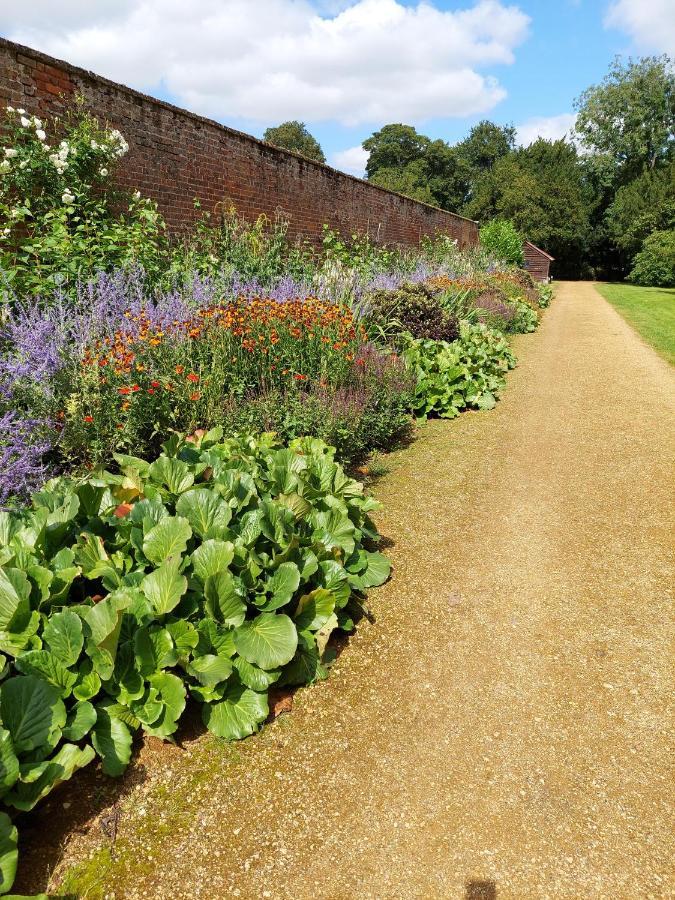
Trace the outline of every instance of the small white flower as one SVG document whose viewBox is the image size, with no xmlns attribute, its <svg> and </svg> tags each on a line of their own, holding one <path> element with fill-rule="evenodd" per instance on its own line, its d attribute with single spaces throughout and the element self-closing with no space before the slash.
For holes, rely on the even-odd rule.
<svg viewBox="0 0 675 900">
<path fill-rule="evenodd" d="M 28 164 L 28 160 L 24 160 L 19 163 L 19 167 L 20 169 L 24 169 Z"/>
<path fill-rule="evenodd" d="M 141 192 L 138 190 L 134 192 L 133 197 L 136 200 L 140 200 L 141 196 Z"/>
<path fill-rule="evenodd" d="M 41 141 L 45 141 L 46 139 L 46 135 L 45 131 L 41 129 L 37 129 L 36 132 L 36 137 Z"/>
<path fill-rule="evenodd" d="M 25 115 L 25 110 L 21 108 L 17 108 L 16 111 L 18 114 L 22 116 Z"/>
<path fill-rule="evenodd" d="M 108 169 L 104 167 L 100 169 L 100 174 L 102 177 L 106 177 L 108 174 Z"/>
<path fill-rule="evenodd" d="M 31 123 L 29 119 L 28 119 L 24 116 L 22 116 L 20 120 L 22 126 L 25 127 L 29 127 Z"/>
<path fill-rule="evenodd" d="M 14 219 L 15 218 L 19 217 L 20 213 L 20 212 L 19 208 L 13 208 L 11 211 L 11 215 Z"/>
<path fill-rule="evenodd" d="M 8 105 L 6 108 L 7 111 L 10 112 L 10 113 L 15 111 L 14 107 Z"/>
<path fill-rule="evenodd" d="M 8 159 L 14 158 L 18 155 L 18 151 L 14 148 L 5 148 L 5 157 Z"/>
<path fill-rule="evenodd" d="M 36 128 L 41 129 L 43 126 L 42 120 L 35 116 L 33 116 L 32 119 L 33 123 Z"/>
<path fill-rule="evenodd" d="M 65 205 L 69 205 L 73 203 L 75 199 L 74 195 L 67 190 L 63 194 L 61 199 Z"/>
<path fill-rule="evenodd" d="M 0 164 L 0 172 L 4 173 L 10 170 L 11 169 L 11 165 L 9 161 L 7 160 L 3 160 Z"/>
<path fill-rule="evenodd" d="M 98 144 L 95 140 L 91 140 L 90 144 L 91 148 L 95 150 L 98 149 Z"/>
<path fill-rule="evenodd" d="M 10 229 L 11 228 L 7 227 L 5 228 L 4 228 L 2 233 L 3 235 L 4 236 L 8 236 L 10 233 Z"/>
</svg>

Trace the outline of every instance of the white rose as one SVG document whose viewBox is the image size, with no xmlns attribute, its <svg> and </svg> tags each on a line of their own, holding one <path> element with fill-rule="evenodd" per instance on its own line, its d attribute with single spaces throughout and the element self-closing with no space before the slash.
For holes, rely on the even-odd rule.
<svg viewBox="0 0 675 900">
<path fill-rule="evenodd" d="M 15 111 L 13 107 L 8 105 L 6 108 L 7 111 L 10 112 L 10 113 Z"/>
<path fill-rule="evenodd" d="M 108 174 L 108 169 L 104 167 L 100 169 L 100 174 L 102 177 L 106 177 Z"/>
<path fill-rule="evenodd" d="M 31 124 L 30 120 L 28 119 L 24 116 L 22 116 L 20 120 L 22 126 L 25 127 L 29 127 Z"/>
<path fill-rule="evenodd" d="M 36 134 L 37 138 L 41 141 L 45 141 L 46 139 L 46 135 L 45 131 L 41 129 L 36 129 Z"/>
<path fill-rule="evenodd" d="M 5 148 L 5 157 L 8 159 L 14 158 L 18 155 L 18 151 L 14 148 Z"/>
<path fill-rule="evenodd" d="M 34 116 L 33 118 L 33 122 L 34 126 L 38 129 L 42 129 L 43 125 L 42 121 L 39 118 Z"/>
<path fill-rule="evenodd" d="M 95 140 L 91 140 L 90 144 L 91 148 L 95 150 L 98 149 L 98 144 Z"/>
<path fill-rule="evenodd" d="M 69 192 L 70 191 L 65 191 L 62 196 L 62 202 L 67 205 L 72 204 L 75 198 L 74 195 Z"/>
<path fill-rule="evenodd" d="M 136 200 L 140 200 L 141 196 L 141 192 L 138 190 L 134 192 L 133 197 Z"/>
<path fill-rule="evenodd" d="M 17 108 L 16 111 L 19 115 L 25 115 L 25 110 L 21 108 Z"/>
</svg>

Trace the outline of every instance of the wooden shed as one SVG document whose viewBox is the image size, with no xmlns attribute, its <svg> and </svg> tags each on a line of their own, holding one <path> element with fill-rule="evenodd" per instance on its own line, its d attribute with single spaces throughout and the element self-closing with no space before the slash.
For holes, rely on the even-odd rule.
<svg viewBox="0 0 675 900">
<path fill-rule="evenodd" d="M 536 280 L 544 282 L 548 282 L 550 279 L 549 271 L 551 263 L 555 258 L 531 242 L 526 240 L 523 245 L 524 261 L 524 267 L 532 276 Z"/>
</svg>

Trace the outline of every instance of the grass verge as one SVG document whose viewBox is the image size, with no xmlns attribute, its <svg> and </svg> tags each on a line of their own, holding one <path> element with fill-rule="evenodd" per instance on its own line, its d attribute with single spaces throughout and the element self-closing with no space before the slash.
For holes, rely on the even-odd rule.
<svg viewBox="0 0 675 900">
<path fill-rule="evenodd" d="M 620 283 L 600 283 L 596 285 L 600 294 L 611 303 L 633 328 L 665 359 L 672 365 L 675 365 L 675 289 L 643 287 Z"/>
</svg>

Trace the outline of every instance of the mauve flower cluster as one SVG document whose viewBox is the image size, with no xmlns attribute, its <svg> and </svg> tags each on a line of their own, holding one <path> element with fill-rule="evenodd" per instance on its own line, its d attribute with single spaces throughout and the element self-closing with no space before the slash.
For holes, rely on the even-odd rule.
<svg viewBox="0 0 675 900">
<path fill-rule="evenodd" d="M 50 447 L 43 437 L 45 423 L 34 419 L 22 418 L 10 410 L 0 416 L 0 504 L 5 503 L 10 496 L 26 496 L 44 480 L 46 470 L 42 460 Z"/>
</svg>

